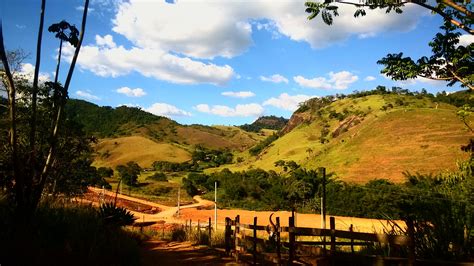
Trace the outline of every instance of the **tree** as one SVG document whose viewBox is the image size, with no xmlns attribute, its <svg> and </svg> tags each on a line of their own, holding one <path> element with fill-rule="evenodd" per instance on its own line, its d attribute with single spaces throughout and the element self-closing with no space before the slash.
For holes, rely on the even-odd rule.
<svg viewBox="0 0 474 266">
<path fill-rule="evenodd" d="M 116 168 L 122 181 L 127 185 L 130 186 L 135 186 L 137 185 L 138 175 L 140 174 L 141 168 L 136 162 L 130 161 L 125 165 L 118 165 Z"/>
<path fill-rule="evenodd" d="M 390 54 L 378 61 L 377 63 L 385 66 L 381 73 L 385 74 L 395 80 L 402 80 L 413 79 L 419 77 L 435 80 L 443 80 L 448 82 L 447 86 L 452 86 L 460 81 L 462 87 L 467 87 L 472 91 L 474 88 L 474 43 L 466 46 L 458 45 L 460 32 L 453 32 L 454 28 L 448 22 L 440 28 L 446 32 L 436 34 L 433 40 L 430 44 L 433 54 L 429 57 L 424 56 L 415 61 L 409 57 L 403 57 L 403 53 L 394 54 Z"/>
<path fill-rule="evenodd" d="M 471 27 L 474 22 L 473 7 L 470 3 L 462 0 L 438 0 L 434 1 L 420 0 L 362 0 L 357 2 L 353 2 L 337 0 L 325 0 L 323 3 L 310 1 L 305 3 L 307 13 L 310 13 L 307 19 L 311 20 L 321 14 L 322 19 L 326 24 L 331 25 L 333 22 L 333 17 L 338 16 L 338 6 L 334 4 L 351 5 L 357 7 L 353 17 L 366 16 L 366 9 L 385 9 L 386 13 L 394 11 L 399 14 L 403 12 L 403 8 L 405 4 L 414 4 L 430 10 L 435 13 L 443 17 L 445 21 L 446 21 L 470 34 L 474 34 L 474 31 Z"/>
<path fill-rule="evenodd" d="M 68 90 L 82 42 L 84 36 L 89 0 L 85 0 L 80 33 L 77 37 L 74 55 L 63 87 L 58 81 L 45 83 L 44 86 L 39 86 L 39 75 L 43 26 L 44 22 L 45 0 L 42 0 L 36 52 L 36 60 L 32 86 L 25 86 L 24 81 L 15 78 L 10 68 L 10 64 L 4 44 L 2 25 L 0 23 L 0 57 L 2 64 L 1 73 L 3 85 L 8 94 L 7 111 L 8 142 L 2 149 L 3 157 L 1 163 L 8 166 L 2 177 L 12 180 L 13 187 L 9 191 L 10 197 L 14 203 L 17 214 L 22 221 L 28 221 L 34 213 L 42 195 L 46 184 L 60 159 L 61 149 L 68 148 L 60 145 L 61 123 L 63 119 L 62 111 L 67 100 Z M 19 93 L 25 93 L 21 98 L 17 97 Z"/>
</svg>

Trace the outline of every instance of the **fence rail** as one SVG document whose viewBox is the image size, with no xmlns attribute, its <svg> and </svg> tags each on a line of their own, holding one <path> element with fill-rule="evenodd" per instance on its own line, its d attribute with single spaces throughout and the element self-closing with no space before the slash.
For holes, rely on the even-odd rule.
<svg viewBox="0 0 474 266">
<path fill-rule="evenodd" d="M 267 226 L 257 225 L 257 217 L 254 217 L 254 224 L 241 224 L 239 214 L 233 219 L 226 217 L 225 236 L 225 243 L 226 253 L 233 256 L 237 262 L 243 257 L 248 258 L 250 255 L 253 264 L 257 264 L 259 259 L 266 258 L 279 265 L 287 264 L 290 265 L 297 261 L 304 261 L 304 256 L 310 255 L 313 262 L 315 257 L 326 258 L 334 257 L 337 251 L 337 247 L 350 247 L 351 253 L 349 254 L 354 254 L 354 247 L 361 246 L 371 246 L 377 243 L 391 247 L 406 247 L 408 250 L 408 258 L 386 258 L 392 260 L 405 260 L 408 265 L 414 265 L 415 261 L 414 244 L 410 236 L 355 232 L 352 231 L 352 224 L 348 231 L 340 230 L 335 230 L 335 221 L 334 217 L 330 217 L 330 229 L 298 227 L 294 227 L 294 216 L 289 217 L 289 226 L 280 226 L 280 218 L 276 217 L 275 228 Z M 275 251 L 271 254 L 264 254 L 257 249 L 257 245 L 266 246 L 273 246 Z M 298 237 L 321 237 L 321 241 L 310 241 L 299 240 Z M 273 234 L 270 240 L 261 235 L 269 236 L 268 234 L 262 233 L 262 231 Z M 283 232 L 288 239 L 283 242 L 281 238 Z M 414 229 L 408 228 L 407 232 L 412 234 Z M 413 225 L 408 222 L 408 227 Z M 283 248 L 287 252 L 282 252 Z M 251 231 L 250 235 L 247 231 Z"/>
</svg>

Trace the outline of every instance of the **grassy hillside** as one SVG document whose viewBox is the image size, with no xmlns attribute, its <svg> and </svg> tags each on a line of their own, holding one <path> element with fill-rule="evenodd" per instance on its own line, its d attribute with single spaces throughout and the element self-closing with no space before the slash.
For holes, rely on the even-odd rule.
<svg viewBox="0 0 474 266">
<path fill-rule="evenodd" d="M 387 94 L 389 95 L 373 95 L 356 98 L 347 98 L 328 103 L 317 108 L 310 108 L 294 115 L 299 118 L 304 117 L 296 127 L 272 143 L 257 156 L 248 158 L 244 163 L 228 166 L 232 170 L 241 170 L 258 167 L 269 170 L 283 171 L 273 164 L 279 160 L 293 160 L 305 167 L 312 168 L 323 166 L 343 180 L 355 182 L 364 182 L 377 178 L 385 178 L 398 182 L 404 181 L 403 171 L 434 173 L 455 167 L 455 162 L 467 156 L 459 149 L 461 145 L 466 144 L 471 134 L 466 131 L 462 123 L 456 116 L 456 107 L 442 103 L 437 103 L 426 97 Z"/>
<path fill-rule="evenodd" d="M 138 108 L 122 106 L 117 108 L 103 107 L 81 100 L 70 99 L 66 107 L 66 114 L 68 118 L 74 120 L 83 125 L 87 134 L 96 136 L 101 139 L 97 147 L 98 156 L 96 158 L 96 165 L 115 166 L 132 160 L 137 162 L 143 167 L 149 167 L 153 162 L 158 160 L 174 162 L 182 162 L 190 159 L 190 154 L 198 144 L 208 149 L 221 150 L 227 149 L 237 152 L 245 151 L 265 137 L 266 131 L 257 133 L 253 132 L 247 132 L 237 127 L 190 125 L 181 125 L 173 120 L 148 113 Z"/>
<path fill-rule="evenodd" d="M 114 167 L 120 164 L 124 164 L 130 161 L 135 161 L 142 167 L 150 167 L 154 161 L 184 162 L 191 159 L 190 153 L 184 149 L 172 144 L 164 143 L 158 143 L 141 136 L 128 136 L 130 137 L 109 138 L 100 140 L 96 147 L 97 157 L 96 155 L 95 165 L 102 166 Z"/>
</svg>

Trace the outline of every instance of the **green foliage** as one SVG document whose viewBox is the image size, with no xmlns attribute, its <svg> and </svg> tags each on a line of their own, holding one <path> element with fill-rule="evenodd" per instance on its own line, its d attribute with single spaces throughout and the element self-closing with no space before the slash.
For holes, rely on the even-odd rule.
<svg viewBox="0 0 474 266">
<path fill-rule="evenodd" d="M 116 206 L 114 203 L 103 203 L 99 208 L 99 217 L 103 220 L 106 225 L 115 226 L 123 226 L 130 225 L 134 223 L 135 219 L 132 213 L 126 209 L 125 208 Z"/>
<path fill-rule="evenodd" d="M 138 175 L 140 174 L 141 168 L 136 162 L 131 161 L 124 165 L 118 165 L 116 168 L 119 174 L 121 179 L 126 185 L 131 186 L 135 186 L 137 185 Z"/>
<path fill-rule="evenodd" d="M 29 224 L 19 224 L 10 203 L 5 200 L 0 200 L 0 227 L 0 252 L 4 265 L 36 265 L 42 262 L 46 262 L 58 265 L 139 265 L 140 259 L 137 239 L 126 230 L 120 227 L 107 226 L 100 217 L 96 209 L 90 206 L 81 206 L 56 202 L 43 202 L 38 208 Z M 29 255 L 25 256 L 24 250 L 28 250 Z"/>
<path fill-rule="evenodd" d="M 156 161 L 152 164 L 153 168 L 157 171 L 170 172 L 192 171 L 196 170 L 198 166 L 194 164 L 192 164 L 188 162 L 179 163 L 164 161 Z"/>
<path fill-rule="evenodd" d="M 126 125 L 128 126 L 135 125 L 145 125 L 160 121 L 161 120 L 168 120 L 167 118 L 156 116 L 144 111 L 139 108 L 122 106 L 115 108 L 106 106 L 104 107 L 100 107 L 94 104 L 82 100 L 70 99 L 65 106 L 65 112 L 67 116 L 84 126 L 84 129 L 87 134 L 93 134 L 99 137 L 107 137 L 114 136 L 123 132 L 122 127 Z M 171 119 L 169 123 L 175 123 Z"/>
<path fill-rule="evenodd" d="M 160 172 L 156 173 L 154 173 L 154 174 L 146 178 L 147 180 L 151 180 L 163 182 L 167 182 L 168 181 L 167 177 L 164 173 Z"/>
<path fill-rule="evenodd" d="M 217 167 L 223 164 L 228 164 L 232 163 L 233 159 L 233 154 L 228 150 L 220 151 L 222 150 L 214 150 L 208 149 L 199 145 L 198 144 L 192 154 L 192 159 L 194 163 L 205 162 L 210 163 L 209 167 Z"/>
<path fill-rule="evenodd" d="M 448 86 L 452 86 L 458 82 L 464 87 L 468 87 L 472 89 L 474 86 L 474 62 L 473 58 L 474 44 L 471 44 L 466 47 L 458 44 L 461 33 L 455 32 L 453 26 L 447 22 L 441 28 L 445 33 L 438 33 L 430 44 L 433 54 L 429 57 L 424 56 L 417 60 L 416 62 L 409 57 L 403 57 L 403 53 L 394 54 L 390 54 L 376 62 L 385 66 L 381 73 L 385 74 L 395 80 L 404 80 L 417 78 L 419 76 L 431 79 L 437 79 L 446 80 Z"/>
<path fill-rule="evenodd" d="M 251 124 L 246 124 L 239 126 L 242 129 L 249 132 L 258 132 L 262 129 L 280 130 L 287 124 L 288 120 L 288 119 L 282 117 L 278 117 L 271 115 L 273 116 L 264 116 L 260 117 L 255 121 Z"/>
<path fill-rule="evenodd" d="M 105 178 L 109 178 L 113 176 L 114 172 L 112 168 L 108 167 L 99 167 L 97 170 L 99 176 Z"/>
<path fill-rule="evenodd" d="M 79 31 L 75 26 L 70 24 L 64 20 L 61 21 L 61 22 L 53 24 L 48 28 L 48 31 L 51 32 L 56 33 L 55 37 L 60 39 L 62 43 L 62 41 L 64 41 L 69 42 L 72 46 L 77 47 L 79 40 L 78 35 L 79 37 Z"/>
<path fill-rule="evenodd" d="M 249 149 L 249 153 L 254 156 L 258 155 L 261 151 L 267 147 L 273 142 L 279 138 L 280 137 L 276 134 L 272 134 L 272 135 L 263 140 L 253 147 Z"/>
</svg>

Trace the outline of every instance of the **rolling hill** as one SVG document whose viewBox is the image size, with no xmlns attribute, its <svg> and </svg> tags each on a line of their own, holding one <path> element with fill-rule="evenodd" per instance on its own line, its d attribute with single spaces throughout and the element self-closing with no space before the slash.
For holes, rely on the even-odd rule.
<svg viewBox="0 0 474 266">
<path fill-rule="evenodd" d="M 342 99 L 311 99 L 295 112 L 285 128 L 281 132 L 281 136 L 256 156 L 246 156 L 247 160 L 241 163 L 223 167 L 233 170 L 243 170 L 251 168 L 260 168 L 279 172 L 284 170 L 274 165 L 277 160 L 293 161 L 307 168 L 326 167 L 328 172 L 333 172 L 340 180 L 361 183 L 378 178 L 384 178 L 397 182 L 404 181 L 403 171 L 426 173 L 435 173 L 454 168 L 456 161 L 467 158 L 467 154 L 460 150 L 460 146 L 466 144 L 473 135 L 467 130 L 456 114 L 457 107 L 436 101 L 429 97 L 408 95 L 387 94 L 385 95 L 370 95 L 358 97 L 349 97 Z"/>
<path fill-rule="evenodd" d="M 195 146 L 199 145 L 209 149 L 220 150 L 228 149 L 232 151 L 243 151 L 249 148 L 265 137 L 264 133 L 247 132 L 237 127 L 190 125 L 182 125 L 168 118 L 153 115 L 138 108 L 123 106 L 115 108 L 107 106 L 103 107 L 81 100 L 70 99 L 66 105 L 65 112 L 68 119 L 72 119 L 83 125 L 86 133 L 100 139 L 96 147 L 97 154 L 95 164 L 99 166 L 114 166 L 133 160 L 143 167 L 150 167 L 153 162 L 158 160 L 174 162 L 182 162 L 190 159 Z"/>
</svg>

